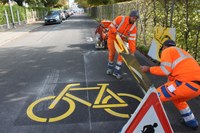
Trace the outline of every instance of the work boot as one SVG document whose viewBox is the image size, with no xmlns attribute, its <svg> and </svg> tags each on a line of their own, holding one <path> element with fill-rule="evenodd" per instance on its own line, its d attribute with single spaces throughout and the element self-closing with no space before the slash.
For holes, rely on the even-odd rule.
<svg viewBox="0 0 200 133">
<path fill-rule="evenodd" d="M 111 75 L 113 73 L 114 63 L 112 62 L 108 62 L 107 71 L 105 72 L 109 75 Z"/>
<path fill-rule="evenodd" d="M 188 121 L 184 121 L 184 119 L 181 119 L 181 123 L 186 126 L 192 128 L 190 129 L 197 130 L 198 128 L 198 121 L 195 119 Z"/>
<path fill-rule="evenodd" d="M 196 120 L 194 115 L 189 107 L 190 106 L 186 107 L 185 109 L 181 110 L 180 111 L 182 118 L 181 123 L 188 127 L 192 128 L 193 130 L 197 130 L 198 128 L 198 121 Z"/>
<path fill-rule="evenodd" d="M 122 64 L 119 64 L 117 63 L 114 69 L 113 76 L 114 76 L 118 79 L 122 79 L 122 74 L 121 76 L 120 70 L 122 66 Z"/>
</svg>

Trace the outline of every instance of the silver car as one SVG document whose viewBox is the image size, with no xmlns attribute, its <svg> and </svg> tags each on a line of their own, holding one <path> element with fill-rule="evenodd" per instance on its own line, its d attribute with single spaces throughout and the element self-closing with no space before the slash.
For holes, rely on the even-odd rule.
<svg viewBox="0 0 200 133">
<path fill-rule="evenodd" d="M 45 17 L 44 20 L 45 25 L 48 24 L 61 23 L 62 21 L 62 17 L 59 11 L 53 10 L 54 11 L 49 11 Z"/>
</svg>

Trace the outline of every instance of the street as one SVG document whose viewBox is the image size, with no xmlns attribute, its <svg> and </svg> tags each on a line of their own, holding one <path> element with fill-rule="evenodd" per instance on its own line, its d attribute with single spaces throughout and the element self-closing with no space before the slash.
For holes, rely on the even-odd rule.
<svg viewBox="0 0 200 133">
<path fill-rule="evenodd" d="M 0 46 L 0 111 L 0 133 L 91 133 L 118 133 L 127 121 L 130 116 L 136 109 L 144 95 L 143 91 L 140 88 L 126 66 L 123 64 L 123 80 L 118 80 L 111 76 L 106 75 L 107 63 L 107 50 L 95 50 L 94 32 L 98 24 L 96 21 L 84 14 L 77 14 L 65 20 L 62 24 L 46 25 L 42 24 L 29 32 L 7 42 Z M 181 117 L 172 103 L 165 103 L 164 106 L 167 115 L 174 132 L 189 133 L 197 133 L 198 131 L 194 131 L 180 124 L 179 120 Z M 199 97 L 189 102 L 195 116 L 200 120 L 199 107 Z M 165 77 L 157 77 L 147 74 L 156 88 L 167 80 Z M 154 64 L 137 51 L 136 56 L 141 64 L 151 65 Z M 123 107 L 118 103 L 122 98 L 128 105 L 128 107 Z M 58 103 L 52 103 L 55 96 L 61 96 Z M 50 109 L 50 105 L 55 106 Z M 114 108 L 111 107 L 112 103 Z"/>
</svg>

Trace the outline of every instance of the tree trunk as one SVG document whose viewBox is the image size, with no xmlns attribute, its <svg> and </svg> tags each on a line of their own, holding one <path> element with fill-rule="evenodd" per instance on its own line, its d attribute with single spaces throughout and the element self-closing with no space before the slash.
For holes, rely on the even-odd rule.
<svg viewBox="0 0 200 133">
<path fill-rule="evenodd" d="M 186 48 L 185 48 L 187 52 L 189 48 L 188 43 L 189 33 L 190 31 L 188 21 L 189 15 L 188 11 L 189 5 L 188 4 L 188 0 L 185 1 L 186 11 L 186 17 L 185 15 L 186 19 L 185 17 L 186 21 L 186 28 L 187 28 L 185 32 L 185 44 Z"/>
<path fill-rule="evenodd" d="M 194 58 L 197 59 L 198 57 L 199 48 L 198 50 L 199 37 L 199 31 L 198 29 L 196 36 L 195 50 L 195 53 Z M 196 60 L 199 61 L 200 61 L 200 60 Z"/>
<path fill-rule="evenodd" d="M 153 0 L 153 4 L 154 14 L 153 23 L 154 21 L 154 28 L 156 25 L 156 4 L 155 0 Z"/>
<path fill-rule="evenodd" d="M 165 27 L 168 27 L 168 9 L 167 0 L 164 0 L 165 12 Z"/>
<path fill-rule="evenodd" d="M 172 21 L 173 17 L 174 7 L 175 0 L 172 0 L 171 10 L 170 23 L 170 27 L 172 27 Z"/>
</svg>

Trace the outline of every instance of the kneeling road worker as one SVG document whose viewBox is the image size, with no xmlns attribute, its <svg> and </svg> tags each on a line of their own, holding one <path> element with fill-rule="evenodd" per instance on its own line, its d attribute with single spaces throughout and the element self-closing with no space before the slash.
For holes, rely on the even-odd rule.
<svg viewBox="0 0 200 133">
<path fill-rule="evenodd" d="M 152 74 L 160 76 L 167 76 L 168 78 L 168 82 L 157 88 L 158 95 L 159 95 L 162 102 L 172 101 L 175 106 L 179 111 L 181 115 L 183 124 L 193 129 L 197 129 L 199 124 L 192 111 L 186 101 L 187 101 L 194 98 L 199 96 L 200 94 L 200 67 L 198 63 L 189 53 L 182 49 L 177 47 L 176 46 L 175 42 L 172 40 L 166 40 L 163 44 L 161 55 L 161 59 L 160 66 L 151 66 L 153 67 L 145 66 L 141 66 L 141 70 L 144 72 L 149 72 Z"/>
</svg>

